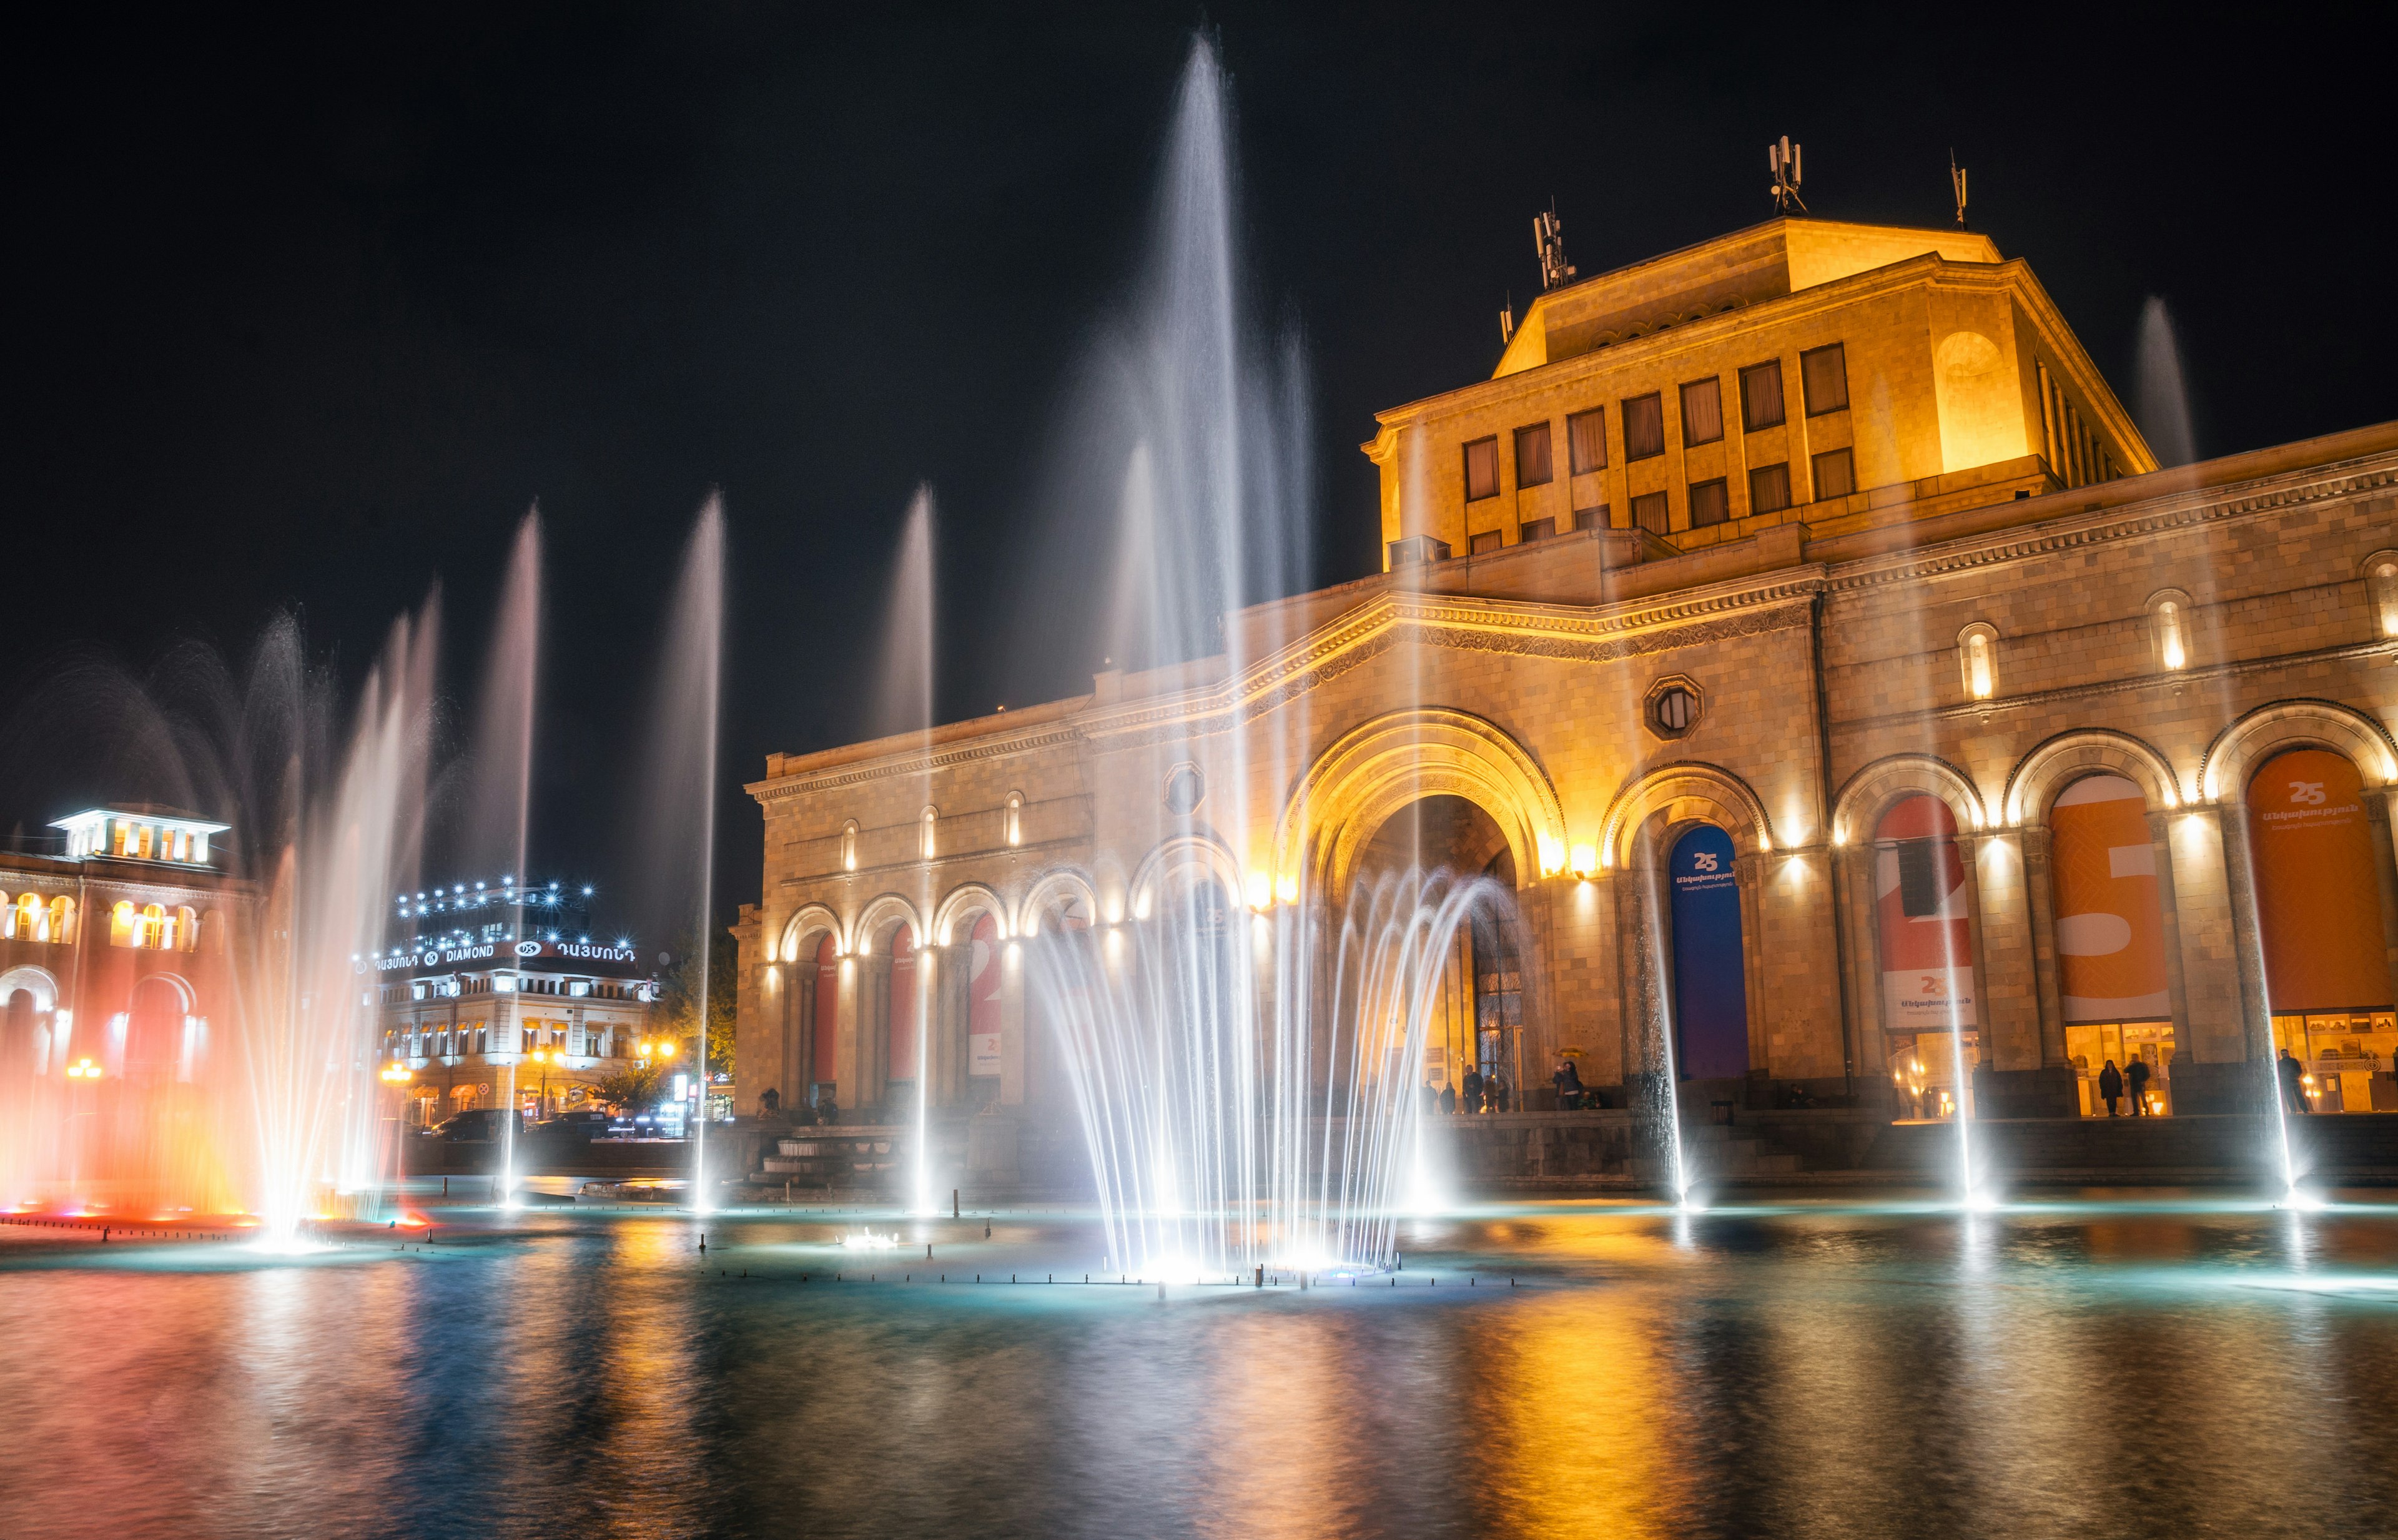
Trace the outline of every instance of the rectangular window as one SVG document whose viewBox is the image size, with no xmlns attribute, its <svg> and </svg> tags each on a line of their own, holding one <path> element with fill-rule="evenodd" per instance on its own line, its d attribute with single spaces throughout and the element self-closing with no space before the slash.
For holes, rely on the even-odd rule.
<svg viewBox="0 0 2398 1540">
<path fill-rule="evenodd" d="M 1578 509 L 1573 513 L 1574 528 L 1578 531 L 1603 529 L 1609 527 L 1609 508 L 1603 505 L 1598 507 Z"/>
<path fill-rule="evenodd" d="M 1550 424 L 1544 423 L 1515 430 L 1516 484 L 1518 488 L 1546 484 L 1552 480 L 1551 437 Z"/>
<path fill-rule="evenodd" d="M 1718 441 L 1724 437 L 1719 379 L 1710 378 L 1681 385 L 1680 396 L 1685 445 L 1692 445 Z"/>
<path fill-rule="evenodd" d="M 1605 430 L 1604 408 L 1597 408 L 1569 415 L 1567 421 L 1569 431 L 1570 467 L 1573 474 L 1585 474 L 1604 467 L 1608 465 Z"/>
<path fill-rule="evenodd" d="M 1812 459 L 1815 496 L 1819 500 L 1850 495 L 1855 491 L 1852 451 L 1844 448 L 1815 454 Z"/>
<path fill-rule="evenodd" d="M 1661 396 L 1653 394 L 1623 402 L 1623 428 L 1628 462 L 1664 453 L 1662 406 Z"/>
<path fill-rule="evenodd" d="M 1844 344 L 1836 344 L 1801 353 L 1802 381 L 1807 414 L 1812 416 L 1845 409 L 1849 404 L 1844 358 Z"/>
<path fill-rule="evenodd" d="M 1637 527 L 1661 536 L 1668 534 L 1669 511 L 1667 493 L 1660 492 L 1633 497 L 1629 506 Z"/>
<path fill-rule="evenodd" d="M 1724 478 L 1691 484 L 1689 491 L 1689 505 L 1691 528 L 1710 526 L 1727 521 L 1730 517 L 1727 482 Z"/>
<path fill-rule="evenodd" d="M 1740 371 L 1740 384 L 1745 431 L 1753 432 L 1783 424 L 1785 420 L 1785 408 L 1780 360 L 1772 360 Z"/>
<path fill-rule="evenodd" d="M 1472 534 L 1469 543 L 1469 555 L 1478 555 L 1498 551 L 1502 546 L 1502 536 L 1501 532 L 1493 530 Z"/>
<path fill-rule="evenodd" d="M 1749 474 L 1749 493 L 1752 514 L 1765 514 L 1785 510 L 1792 505 L 1787 464 L 1777 464 L 1752 469 Z"/>
<path fill-rule="evenodd" d="M 1519 543 L 1551 538 L 1556 534 L 1556 520 L 1552 517 L 1526 522 L 1519 526 L 1518 538 Z"/>
<path fill-rule="evenodd" d="M 1939 911 L 1940 898 L 1935 879 L 1935 865 L 1939 853 L 1937 842 L 1926 838 L 1898 843 L 1896 849 L 1899 871 L 1903 915 L 1911 919 L 1935 916 Z"/>
<path fill-rule="evenodd" d="M 1463 447 L 1465 498 L 1474 501 L 1495 496 L 1499 491 L 1499 458 L 1496 438 L 1492 437 L 1467 443 Z"/>
</svg>

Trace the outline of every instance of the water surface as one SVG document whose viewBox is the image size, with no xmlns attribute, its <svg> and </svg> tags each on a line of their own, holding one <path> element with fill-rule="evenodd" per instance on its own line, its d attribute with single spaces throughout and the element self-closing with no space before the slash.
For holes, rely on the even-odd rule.
<svg viewBox="0 0 2398 1540">
<path fill-rule="evenodd" d="M 1966 1217 L 1926 1205 L 1767 1204 L 1689 1217 L 1601 1202 L 1493 1207 L 1403 1227 L 1400 1274 L 1308 1288 L 1080 1283 L 1101 1263 L 1090 1216 L 1058 1211 L 897 1223 L 905 1247 L 859 1252 L 839 1241 L 889 1216 L 715 1217 L 706 1232 L 686 1215 L 445 1209 L 435 1244 L 396 1252 L 387 1239 L 273 1264 L 220 1248 L 107 1248 L 0 1231 L 0 1305 L 12 1324 L 0 1369 L 0 1535 L 2243 1535 L 2385 1533 L 2398 1502 L 2391 1449 L 2398 1371 L 2398 1208 L 2367 1201 L 2301 1216 L 2252 1207 L 2097 1197 Z"/>
</svg>

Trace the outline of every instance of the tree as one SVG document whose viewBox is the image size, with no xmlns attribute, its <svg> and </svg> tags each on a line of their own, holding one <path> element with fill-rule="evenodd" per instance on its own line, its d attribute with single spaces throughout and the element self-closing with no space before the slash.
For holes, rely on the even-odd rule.
<svg viewBox="0 0 2398 1540">
<path fill-rule="evenodd" d="M 660 1061 L 631 1061 L 602 1077 L 594 1087 L 593 1095 L 620 1113 L 637 1113 L 646 1111 L 657 1104 L 666 1095 L 666 1067 Z"/>
<path fill-rule="evenodd" d="M 699 999 L 703 985 L 700 951 L 688 932 L 669 951 L 673 960 L 660 974 L 661 993 L 652 1019 L 653 1032 L 677 1041 L 679 1055 L 691 1056 L 698 1037 Z M 737 1016 L 737 949 L 731 934 L 721 927 L 712 927 L 708 944 L 707 974 L 707 1060 L 709 1074 L 729 1073 L 733 1066 Z"/>
</svg>

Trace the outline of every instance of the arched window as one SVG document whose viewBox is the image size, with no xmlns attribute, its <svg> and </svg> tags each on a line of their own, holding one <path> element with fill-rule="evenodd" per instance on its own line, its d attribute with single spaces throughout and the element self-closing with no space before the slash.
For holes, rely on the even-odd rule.
<svg viewBox="0 0 2398 1540">
<path fill-rule="evenodd" d="M 843 871 L 856 871 L 858 856 L 857 851 L 859 827 L 856 820 L 851 819 L 844 824 L 841 836 L 841 863 Z"/>
<path fill-rule="evenodd" d="M 1971 906 L 1956 821 L 1945 801 L 1919 792 L 1893 804 L 1875 830 L 1875 889 L 1885 1020 L 1893 1063 L 1909 1066 L 1912 1073 L 1899 1083 L 1915 1115 L 1937 1117 L 1954 1113 L 1962 1101 L 1966 1076 L 1975 1060 L 1978 1040 L 1974 977 L 1971 952 Z M 1955 1053 L 1960 1037 L 1966 1055 L 1961 1066 Z"/>
<path fill-rule="evenodd" d="M 2369 557 L 2364 566 L 2368 604 L 2378 634 L 2383 637 L 2398 637 L 2398 551 L 2385 550 Z"/>
<path fill-rule="evenodd" d="M 1977 622 L 1967 627 L 1960 633 L 1958 646 L 1962 685 L 1968 697 L 1974 699 L 1988 699 L 1997 693 L 1999 674 L 1999 640 L 1996 628 L 1987 623 Z"/>
<path fill-rule="evenodd" d="M 199 926 L 198 915 L 192 908 L 185 906 L 176 910 L 173 923 L 176 948 L 185 952 L 192 952 L 197 949 Z"/>
<path fill-rule="evenodd" d="M 2372 1076 L 2398 1058 L 2398 1015 L 2393 1015 L 2393 985 L 2386 953 L 2375 842 L 2360 771 L 2345 755 L 2321 749 L 2299 749 L 2273 756 L 2255 774 L 2248 790 L 2248 828 L 2266 989 L 2275 1047 L 2300 1059 L 2312 1079 L 2305 1088 L 2317 1111 L 2371 1110 Z"/>
<path fill-rule="evenodd" d="M 110 943 L 115 946 L 134 947 L 140 944 L 138 921 L 134 906 L 128 900 L 119 900 L 111 911 Z"/>
<path fill-rule="evenodd" d="M 2170 1105 L 2168 1081 L 2175 1050 L 2161 891 L 2145 794 L 2135 783 L 2119 775 L 2094 775 L 2073 781 L 2053 804 L 2050 817 L 2055 952 L 2068 1052 L 2081 1084 L 2081 1112 L 2102 1116 L 2108 1110 L 2095 1087 L 2108 1062 L 2126 1074 L 2135 1060 L 2148 1065 L 2147 1111 L 2165 1111 Z"/>
<path fill-rule="evenodd" d="M 1011 791 L 1006 799 L 1004 812 L 1004 842 L 1011 847 L 1020 845 L 1022 839 L 1021 817 L 1024 799 L 1022 791 Z"/>
<path fill-rule="evenodd" d="M 920 816 L 920 858 L 926 860 L 934 859 L 937 854 L 936 831 L 937 822 L 937 810 L 934 805 L 926 804 Z"/>
<path fill-rule="evenodd" d="M 139 936 L 134 944 L 139 947 L 158 950 L 171 949 L 172 943 L 171 925 L 162 905 L 154 903 L 144 907 L 141 912 Z"/>
<path fill-rule="evenodd" d="M 2190 651 L 2189 619 L 2190 597 L 2183 590 L 2168 588 L 2152 595 L 2147 604 L 2155 668 L 2162 671 L 2176 671 L 2187 666 Z"/>
<path fill-rule="evenodd" d="M 42 939 L 64 944 L 73 944 L 77 939 L 75 921 L 76 911 L 74 898 L 59 895 L 49 902 L 47 923 Z"/>
<path fill-rule="evenodd" d="M 44 910 L 37 895 L 27 893 L 19 897 L 9 911 L 7 922 L 7 938 L 28 940 L 36 940 L 42 939 L 39 933 L 43 928 Z"/>
</svg>

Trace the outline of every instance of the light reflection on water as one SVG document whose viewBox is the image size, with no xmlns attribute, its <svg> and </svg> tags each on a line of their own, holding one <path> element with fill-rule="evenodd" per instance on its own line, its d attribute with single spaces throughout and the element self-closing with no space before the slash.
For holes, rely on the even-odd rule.
<svg viewBox="0 0 2398 1540">
<path fill-rule="evenodd" d="M 441 1245 L 397 1254 L 364 1247 L 285 1265 L 169 1249 L 0 1246 L 2 1535 L 1446 1534 L 1770 1535 L 2360 1533 L 2398 1507 L 2390 1441 L 2398 1425 L 2398 1207 L 2351 1205 L 2301 1218 L 2263 1209 L 2139 1202 L 2044 1205 L 1969 1219 L 1919 1207 L 1756 1206 L 1691 1216 L 1596 1203 L 1497 1208 L 1407 1226 L 1402 1280 L 1296 1290 L 1109 1288 L 926 1284 L 925 1242 L 950 1277 L 1081 1277 L 1095 1229 L 1079 1215 L 1007 1215 L 985 1242 L 979 1222 L 901 1221 L 902 1249 L 865 1260 L 838 1243 L 859 1220 L 713 1219 L 704 1263 L 688 1218 L 551 1213 L 447 1216 Z"/>
</svg>

